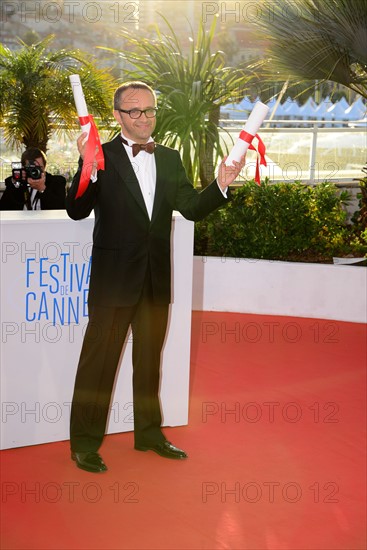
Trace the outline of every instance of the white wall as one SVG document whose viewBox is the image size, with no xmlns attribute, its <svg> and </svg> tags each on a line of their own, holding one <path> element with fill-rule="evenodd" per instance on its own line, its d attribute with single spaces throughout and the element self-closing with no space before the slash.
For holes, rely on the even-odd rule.
<svg viewBox="0 0 367 550">
<path fill-rule="evenodd" d="M 193 292 L 193 310 L 236 312 L 329 319 L 356 322 L 367 322 L 367 268 L 359 266 L 281 262 L 276 261 L 194 256 Z"/>
</svg>

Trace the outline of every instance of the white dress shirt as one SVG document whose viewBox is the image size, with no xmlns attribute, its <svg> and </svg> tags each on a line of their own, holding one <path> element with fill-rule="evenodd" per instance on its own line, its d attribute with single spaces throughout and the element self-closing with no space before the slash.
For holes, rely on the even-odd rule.
<svg viewBox="0 0 367 550">
<path fill-rule="evenodd" d="M 154 154 L 148 153 L 142 149 L 134 158 L 132 154 L 132 147 L 133 141 L 129 139 L 121 132 L 122 137 L 128 142 L 129 145 L 123 144 L 138 180 L 148 213 L 150 219 L 151 219 L 153 207 L 156 184 L 156 166 Z M 153 139 L 149 138 L 149 142 L 153 141 Z"/>
<path fill-rule="evenodd" d="M 37 195 L 37 190 L 28 186 L 28 190 L 30 198 L 30 202 L 32 207 L 32 210 L 41 210 L 41 206 L 40 199 L 39 195 Z M 28 204 L 24 204 L 23 210 L 28 210 L 27 205 Z"/>
</svg>

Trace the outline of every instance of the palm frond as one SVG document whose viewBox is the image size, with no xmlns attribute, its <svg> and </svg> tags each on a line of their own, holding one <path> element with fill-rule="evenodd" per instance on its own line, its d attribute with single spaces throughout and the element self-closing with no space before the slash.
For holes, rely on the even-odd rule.
<svg viewBox="0 0 367 550">
<path fill-rule="evenodd" d="M 13 52 L 0 44 L 0 89 L 2 93 L 0 103 L 0 119 L 7 142 L 16 148 L 32 145 L 45 149 L 50 135 L 65 128 L 77 127 L 77 117 L 68 75 L 79 72 L 87 98 L 87 102 L 92 114 L 99 116 L 102 127 L 111 121 L 113 79 L 107 72 L 95 68 L 92 57 L 77 50 L 63 50 L 54 51 L 50 49 L 54 36 L 50 35 L 36 44 L 30 46 L 20 41 L 21 48 Z"/>
<path fill-rule="evenodd" d="M 291 77 L 300 81 L 331 81 L 342 84 L 367 97 L 367 13 L 365 1 L 352 2 L 348 0 L 278 0 L 272 4 L 271 17 L 265 17 L 266 0 L 260 0 L 264 16 L 256 23 L 268 44 L 266 60 L 255 64 L 253 68 L 265 70 L 265 74 L 278 74 L 279 79 Z"/>
<path fill-rule="evenodd" d="M 159 93 L 158 98 L 159 113 L 155 135 L 157 140 L 170 146 L 178 147 L 181 151 L 184 164 L 189 176 L 196 182 L 201 178 L 202 185 L 207 184 L 214 176 L 214 164 L 219 155 L 223 154 L 218 122 L 213 123 L 214 113 L 219 116 L 219 106 L 236 100 L 239 88 L 244 92 L 249 77 L 241 70 L 224 66 L 224 57 L 220 51 L 212 51 L 216 22 L 215 17 L 209 29 L 206 29 L 203 23 L 199 25 L 196 35 L 188 21 L 188 32 L 190 43 L 188 52 L 184 54 L 184 49 L 167 18 L 161 15 L 163 23 L 167 30 L 164 34 L 161 25 L 155 27 L 156 38 L 152 39 L 132 37 L 129 30 L 122 30 L 120 34 L 125 47 L 121 50 L 107 49 L 111 54 L 118 57 L 123 64 L 123 78 L 140 78 L 150 84 Z M 200 168 L 204 163 L 208 168 L 206 176 Z"/>
</svg>

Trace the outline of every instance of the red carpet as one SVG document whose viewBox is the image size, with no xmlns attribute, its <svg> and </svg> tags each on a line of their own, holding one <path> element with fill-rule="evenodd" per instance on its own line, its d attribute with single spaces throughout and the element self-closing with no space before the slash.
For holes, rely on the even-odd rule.
<svg viewBox="0 0 367 550">
<path fill-rule="evenodd" d="M 100 451 L 110 471 L 96 475 L 78 470 L 68 457 L 68 441 L 2 451 L 2 480 L 1 549 L 6 550 L 71 550 L 82 549 L 101 550 L 144 549 L 217 550 L 357 550 L 366 548 L 366 478 L 365 474 L 366 366 L 367 346 L 365 325 L 321 320 L 220 313 L 194 312 L 192 329 L 190 426 L 164 430 L 169 440 L 188 451 L 188 461 L 168 461 L 151 452 L 143 453 L 132 450 L 132 433 L 107 436 Z"/>
</svg>

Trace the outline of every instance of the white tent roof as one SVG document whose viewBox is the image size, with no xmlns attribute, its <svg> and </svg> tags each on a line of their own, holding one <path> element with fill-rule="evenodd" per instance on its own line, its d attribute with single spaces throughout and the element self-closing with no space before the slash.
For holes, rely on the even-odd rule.
<svg viewBox="0 0 367 550">
<path fill-rule="evenodd" d="M 277 110 L 276 115 L 278 117 L 282 117 L 286 115 L 286 112 L 288 108 L 292 105 L 292 101 L 293 101 L 289 96 L 284 102 L 280 104 Z"/>
<path fill-rule="evenodd" d="M 329 96 L 323 99 L 321 103 L 317 105 L 311 95 L 303 106 L 299 106 L 297 102 L 288 97 L 284 103 L 278 105 L 275 113 L 272 112 L 277 102 L 276 96 L 272 98 L 266 103 L 270 110 L 269 116 L 278 119 L 286 117 L 304 119 L 324 119 L 329 121 L 336 120 L 360 120 L 366 115 L 366 106 L 361 96 L 350 106 L 344 98 L 333 104 Z M 221 107 L 221 112 L 227 114 L 230 119 L 238 120 L 239 119 L 246 119 L 257 101 L 261 101 L 258 97 L 253 103 L 246 95 L 239 103 L 231 103 Z"/>
<path fill-rule="evenodd" d="M 329 108 L 325 114 L 325 118 L 329 119 L 327 120 L 334 119 L 342 119 L 346 118 L 345 115 L 345 109 L 342 104 L 339 103 L 341 102 L 337 102 Z"/>
<path fill-rule="evenodd" d="M 323 118 L 328 109 L 330 105 L 326 103 L 322 102 L 321 102 L 315 111 L 315 118 L 319 119 Z"/>
<path fill-rule="evenodd" d="M 366 107 L 357 102 L 354 102 L 351 106 L 346 109 L 345 114 L 348 120 L 357 120 L 362 119 L 366 112 Z"/>
<path fill-rule="evenodd" d="M 365 113 L 366 109 L 366 102 L 360 95 L 356 100 L 353 105 L 356 104 L 361 108 L 364 110 Z"/>
<path fill-rule="evenodd" d="M 340 107 L 344 108 L 344 110 L 348 109 L 350 105 L 349 104 L 345 98 L 344 96 L 337 102 Z"/>
<path fill-rule="evenodd" d="M 327 97 L 323 99 L 319 105 L 317 107 L 315 113 L 315 117 L 318 118 L 323 118 L 328 109 L 333 105 L 331 101 L 329 96 L 327 96 Z"/>
<path fill-rule="evenodd" d="M 284 112 L 284 105 L 280 103 L 279 103 L 273 115 L 273 113 L 274 107 L 275 109 L 275 103 L 272 109 L 270 111 L 269 116 L 269 118 L 272 114 L 275 119 L 283 117 L 285 113 Z"/>
<path fill-rule="evenodd" d="M 313 98 L 309 97 L 304 105 L 299 108 L 299 114 L 304 118 L 311 118 L 315 116 L 315 112 L 317 107 L 315 102 Z"/>
<path fill-rule="evenodd" d="M 274 107 L 277 101 L 278 100 L 274 97 L 272 97 L 267 103 L 266 105 L 268 106 L 270 110 Z"/>
<path fill-rule="evenodd" d="M 288 108 L 284 108 L 283 112 L 283 116 L 295 116 L 299 117 L 300 115 L 299 110 L 299 106 L 296 100 L 292 100 L 294 101 L 291 101 Z"/>
<path fill-rule="evenodd" d="M 254 104 L 246 95 L 240 102 L 238 105 L 238 109 L 247 111 L 251 111 L 254 105 Z"/>
<path fill-rule="evenodd" d="M 271 98 L 267 104 L 270 110 L 269 113 L 269 119 L 271 116 L 276 119 L 282 117 L 284 113 L 284 109 L 282 104 L 280 102 L 278 105 L 275 112 L 273 112 L 274 109 L 277 103 L 277 98 L 273 97 L 274 98 Z"/>
</svg>

